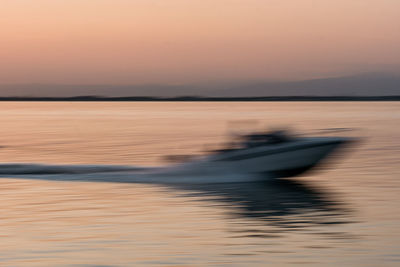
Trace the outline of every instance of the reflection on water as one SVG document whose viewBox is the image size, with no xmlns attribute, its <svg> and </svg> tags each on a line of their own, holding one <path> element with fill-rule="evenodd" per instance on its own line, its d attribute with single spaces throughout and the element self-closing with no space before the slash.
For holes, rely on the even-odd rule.
<svg viewBox="0 0 400 267">
<path fill-rule="evenodd" d="M 251 218 L 263 221 L 267 224 L 281 228 L 282 231 L 318 225 L 348 223 L 347 219 L 350 212 L 343 203 L 337 201 L 331 193 L 325 192 L 309 183 L 296 181 L 289 179 L 274 179 L 263 182 L 214 184 L 211 185 L 197 184 L 174 185 L 175 189 L 190 191 L 184 195 L 191 197 L 196 196 L 208 202 L 211 201 L 230 208 L 229 216 L 232 218 L 237 217 Z"/>
</svg>

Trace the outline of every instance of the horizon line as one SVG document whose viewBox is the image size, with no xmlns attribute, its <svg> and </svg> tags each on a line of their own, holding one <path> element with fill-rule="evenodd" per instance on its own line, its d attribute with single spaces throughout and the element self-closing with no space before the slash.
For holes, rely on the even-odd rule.
<svg viewBox="0 0 400 267">
<path fill-rule="evenodd" d="M 249 101 L 263 101 L 267 102 L 274 101 L 400 101 L 400 95 L 392 95 L 370 96 L 366 95 L 362 96 L 352 96 L 348 95 L 334 96 L 300 95 L 286 96 L 257 96 L 235 97 L 219 97 L 197 96 L 177 96 L 173 97 L 141 96 L 131 96 L 113 97 L 93 95 L 77 95 L 79 96 L 63 97 L 32 97 L 26 96 L 22 97 L 18 96 L 14 96 L 0 97 L 0 101 L 5 101 L 13 102 L 11 101 L 36 102 L 58 102 L 62 101 L 69 102 L 141 102 L 164 102 L 170 102 L 174 101 L 181 102 L 187 101 L 188 102 L 193 101 L 197 102 L 218 101 L 228 101 L 232 102 Z"/>
</svg>

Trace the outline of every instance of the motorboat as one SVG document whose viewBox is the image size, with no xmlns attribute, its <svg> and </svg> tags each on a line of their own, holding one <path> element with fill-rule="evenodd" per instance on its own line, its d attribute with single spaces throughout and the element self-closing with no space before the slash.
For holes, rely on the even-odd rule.
<svg viewBox="0 0 400 267">
<path fill-rule="evenodd" d="M 354 138 L 333 136 L 308 136 L 291 134 L 286 131 L 279 130 L 270 132 L 255 132 L 244 134 L 236 134 L 232 141 L 218 149 L 214 149 L 205 154 L 197 156 L 175 156 L 180 162 L 157 167 L 149 167 L 106 165 L 51 165 L 29 164 L 1 164 L 0 169 L 0 177 L 19 177 L 64 180 L 101 181 L 151 183 L 215 183 L 247 182 L 260 181 L 267 179 L 296 176 L 314 168 L 339 148 L 354 141 Z"/>
<path fill-rule="evenodd" d="M 258 132 L 236 136 L 235 140 L 228 145 L 221 149 L 214 150 L 202 157 L 192 158 L 180 156 L 188 160 L 169 167 L 162 168 L 163 174 L 181 175 L 197 173 L 199 175 L 207 175 L 226 172 L 244 174 L 262 174 L 275 178 L 296 176 L 305 172 L 313 168 L 339 148 L 354 141 L 354 138 L 333 136 L 311 136 L 313 137 L 291 135 L 283 130 L 268 132 Z"/>
</svg>

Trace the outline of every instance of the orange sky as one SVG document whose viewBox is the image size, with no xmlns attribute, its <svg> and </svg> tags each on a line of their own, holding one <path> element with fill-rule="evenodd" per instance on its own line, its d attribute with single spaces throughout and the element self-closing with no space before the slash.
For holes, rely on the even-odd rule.
<svg viewBox="0 0 400 267">
<path fill-rule="evenodd" d="M 263 79 L 301 79 L 351 74 L 370 71 L 381 71 L 400 72 L 400 0 L 188 0 L 0 0 L 0 83 L 120 84 L 155 83 L 182 83 L 203 81 Z"/>
</svg>

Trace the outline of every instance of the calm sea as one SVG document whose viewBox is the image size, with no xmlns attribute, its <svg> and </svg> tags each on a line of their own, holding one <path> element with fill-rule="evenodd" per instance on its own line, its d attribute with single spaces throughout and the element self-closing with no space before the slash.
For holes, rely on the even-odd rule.
<svg viewBox="0 0 400 267">
<path fill-rule="evenodd" d="M 44 168 L 54 164 L 67 164 L 67 169 L 82 164 L 144 166 L 164 164 L 163 156 L 173 154 L 200 154 L 229 137 L 230 128 L 290 127 L 299 132 L 311 132 L 323 128 L 355 128 L 340 135 L 362 137 L 361 142 L 334 158 L 332 162 L 317 172 L 286 180 L 276 180 L 263 183 L 185 184 L 166 185 L 113 182 L 113 176 L 103 182 L 72 181 L 60 181 L 60 175 L 47 174 L 16 177 L 2 173 L 0 184 L 0 266 L 267 266 L 400 266 L 400 102 L 281 102 L 191 103 L 99 102 L 95 103 L 37 102 L 0 102 L 0 159 L 8 169 L 28 168 L 32 164 L 43 164 Z"/>
</svg>

